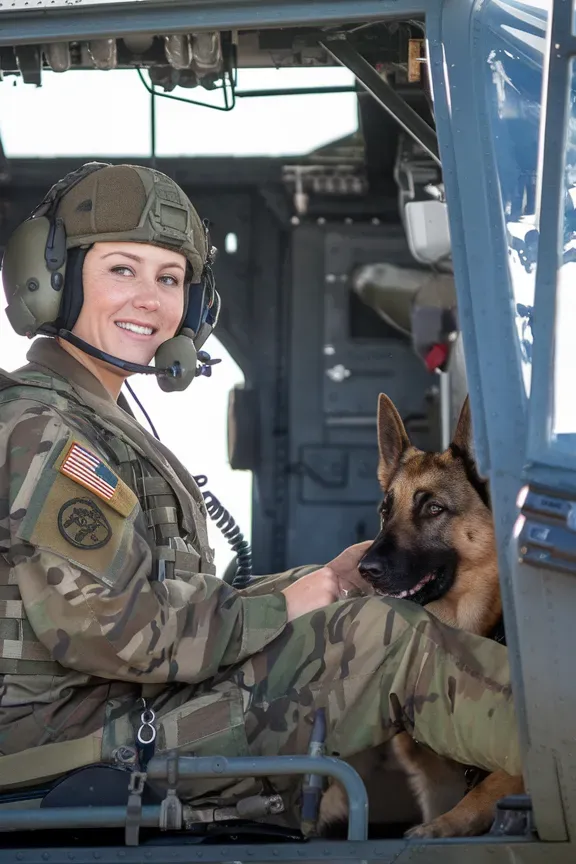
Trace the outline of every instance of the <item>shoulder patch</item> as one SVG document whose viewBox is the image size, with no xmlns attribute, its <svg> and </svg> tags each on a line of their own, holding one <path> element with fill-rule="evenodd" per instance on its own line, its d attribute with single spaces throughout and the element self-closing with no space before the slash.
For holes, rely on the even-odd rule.
<svg viewBox="0 0 576 864">
<path fill-rule="evenodd" d="M 138 499 L 130 487 L 121 480 L 100 457 L 87 447 L 76 440 L 71 439 L 57 460 L 54 467 L 62 474 L 80 485 L 106 502 L 107 505 L 126 518 L 132 511 Z"/>
<path fill-rule="evenodd" d="M 138 532 L 135 525 L 141 513 L 137 497 L 130 488 L 120 480 L 105 461 L 99 457 L 99 451 L 79 434 L 66 429 L 64 438 L 61 433 L 52 436 L 54 443 L 50 451 L 28 474 L 13 508 L 11 526 L 20 545 L 26 544 L 31 550 L 27 557 L 36 552 L 51 553 L 65 560 L 63 565 L 81 569 L 93 576 L 95 581 L 117 591 L 123 590 L 139 566 L 151 554 L 146 535 Z M 91 469 L 84 472 L 83 463 L 72 458 L 74 443 L 92 458 Z M 96 485 L 103 481 L 107 484 L 105 488 Z"/>
<path fill-rule="evenodd" d="M 100 549 L 108 543 L 112 536 L 112 529 L 103 512 L 94 501 L 88 498 L 73 498 L 63 504 L 59 511 L 57 520 L 60 533 L 67 541 L 77 548 L 92 550 Z"/>
</svg>

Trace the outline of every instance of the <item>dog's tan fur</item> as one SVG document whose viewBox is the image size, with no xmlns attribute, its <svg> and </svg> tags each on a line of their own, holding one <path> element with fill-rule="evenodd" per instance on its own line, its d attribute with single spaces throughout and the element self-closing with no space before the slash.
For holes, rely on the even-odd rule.
<svg viewBox="0 0 576 864">
<path fill-rule="evenodd" d="M 492 514 L 471 482 L 459 453 L 473 465 L 472 427 L 468 399 L 464 403 L 451 447 L 443 453 L 424 453 L 411 445 L 398 412 L 389 398 L 381 393 L 378 406 L 378 438 L 380 455 L 378 478 L 384 494 L 394 491 L 394 534 L 401 536 L 404 548 L 415 544 L 418 527 L 412 517 L 414 494 L 419 490 L 429 490 L 438 495 L 449 495 L 456 515 L 442 521 L 440 541 L 456 551 L 458 563 L 453 583 L 445 595 L 426 605 L 426 609 L 444 623 L 487 637 L 501 618 L 502 609 Z M 486 833 L 492 823 L 496 801 L 504 796 L 523 792 L 523 780 L 500 771 L 490 774 L 468 792 L 464 767 L 439 756 L 404 732 L 400 732 L 388 744 L 356 755 L 348 760 L 362 776 L 370 792 L 377 796 L 388 784 L 386 775 L 395 766 L 405 773 L 420 810 L 422 822 L 406 832 L 411 837 L 471 836 Z M 320 811 L 320 829 L 347 816 L 347 808 L 342 788 L 333 783 L 323 796 Z"/>
</svg>

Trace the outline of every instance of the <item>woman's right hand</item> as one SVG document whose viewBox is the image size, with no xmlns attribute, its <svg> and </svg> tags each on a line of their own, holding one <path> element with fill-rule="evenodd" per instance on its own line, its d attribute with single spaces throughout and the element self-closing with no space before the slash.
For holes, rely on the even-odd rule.
<svg viewBox="0 0 576 864">
<path fill-rule="evenodd" d="M 340 589 L 338 576 L 328 565 L 300 578 L 281 592 L 285 595 L 288 617 L 287 621 L 291 621 L 303 615 L 342 599 Z"/>
</svg>

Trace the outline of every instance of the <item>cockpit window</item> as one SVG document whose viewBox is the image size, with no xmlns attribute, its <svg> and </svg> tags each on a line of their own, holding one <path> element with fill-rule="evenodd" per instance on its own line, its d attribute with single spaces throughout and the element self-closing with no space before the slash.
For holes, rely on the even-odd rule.
<svg viewBox="0 0 576 864">
<path fill-rule="evenodd" d="M 563 229 L 560 238 L 557 285 L 557 299 L 554 353 L 554 370 L 553 413 L 550 444 L 555 448 L 569 452 L 573 455 L 576 447 L 576 402 L 575 398 L 576 364 L 575 332 L 576 312 L 576 62 L 571 63 L 571 84 L 567 133 L 564 149 L 565 156 L 563 210 Z"/>
<path fill-rule="evenodd" d="M 484 32 L 485 84 L 488 96 L 490 130 L 499 181 L 508 247 L 508 262 L 513 290 L 519 349 L 526 392 L 530 391 L 532 355 L 532 312 L 534 300 L 538 235 L 536 230 L 537 182 L 540 109 L 542 100 L 543 62 L 546 46 L 547 0 L 491 0 L 485 7 Z"/>
<path fill-rule="evenodd" d="M 0 127 L 6 156 L 13 158 L 89 155 L 93 157 L 149 157 L 152 145 L 150 97 L 135 70 L 118 69 L 107 72 L 91 71 L 44 72 L 42 87 L 37 88 L 8 76 L 0 84 Z M 169 100 L 156 95 L 156 156 L 172 158 L 199 156 L 284 156 L 305 154 L 338 139 L 354 133 L 358 127 L 357 98 L 353 92 L 298 96 L 239 98 L 233 111 L 225 112 Z M 355 79 L 347 70 L 335 67 L 317 68 L 245 69 L 238 70 L 238 91 L 353 85 Z M 221 90 L 178 88 L 178 95 L 215 105 L 223 103 Z M 73 112 L 64 111 L 60 120 L 54 123 L 54 105 L 74 106 Z"/>
</svg>

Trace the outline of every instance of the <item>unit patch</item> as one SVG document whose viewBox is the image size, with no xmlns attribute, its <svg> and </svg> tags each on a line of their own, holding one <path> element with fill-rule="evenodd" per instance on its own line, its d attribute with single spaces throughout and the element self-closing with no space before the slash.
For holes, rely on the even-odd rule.
<svg viewBox="0 0 576 864">
<path fill-rule="evenodd" d="M 58 527 L 62 536 L 75 547 L 88 550 L 100 549 L 108 543 L 112 535 L 111 526 L 103 513 L 96 503 L 88 498 L 74 498 L 66 502 L 60 509 L 58 515 Z"/>
</svg>

